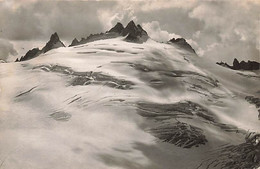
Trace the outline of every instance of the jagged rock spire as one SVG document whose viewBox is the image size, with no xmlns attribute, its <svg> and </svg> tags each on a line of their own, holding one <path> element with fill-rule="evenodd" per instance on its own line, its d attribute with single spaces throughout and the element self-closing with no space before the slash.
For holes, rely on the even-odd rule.
<svg viewBox="0 0 260 169">
<path fill-rule="evenodd" d="M 129 35 L 126 38 L 126 40 L 136 42 L 144 42 L 148 39 L 148 35 L 146 31 L 139 25 L 136 26 L 136 25 L 132 19 L 132 22 L 131 20 L 122 32 L 121 35 L 124 36 Z"/>
<path fill-rule="evenodd" d="M 78 45 L 79 44 L 81 43 L 76 39 L 78 38 L 74 38 L 72 42 L 69 46 L 69 47 Z"/>
<path fill-rule="evenodd" d="M 233 62 L 233 69 L 238 70 L 240 69 L 240 65 L 239 61 L 235 58 Z"/>
<path fill-rule="evenodd" d="M 260 68 L 260 63 L 256 62 L 257 61 L 252 61 L 248 60 L 248 62 L 242 61 L 240 62 L 235 58 L 233 62 L 233 66 L 228 65 L 227 63 L 221 62 L 219 63 L 218 61 L 217 64 L 219 65 L 227 67 L 234 70 L 259 70 Z"/>
<path fill-rule="evenodd" d="M 65 45 L 61 42 L 57 33 L 55 32 L 56 33 L 52 34 L 50 39 L 42 49 L 42 52 L 45 53 L 50 50 L 53 49 L 61 47 L 65 47 Z"/>
<path fill-rule="evenodd" d="M 122 32 L 122 35 L 125 36 L 128 34 L 137 34 L 138 29 L 133 20 L 131 21 L 130 21 Z"/>
<path fill-rule="evenodd" d="M 33 49 L 28 51 L 25 55 L 26 56 L 21 57 L 20 61 L 23 61 L 31 59 L 36 57 L 41 54 L 41 50 L 38 48 L 33 48 Z"/>
<path fill-rule="evenodd" d="M 28 51 L 25 55 L 20 58 L 20 60 L 18 59 L 16 59 L 16 63 L 18 61 L 23 61 L 31 59 L 36 57 L 43 53 L 45 53 L 53 49 L 61 47 L 65 47 L 65 45 L 61 42 L 57 33 L 55 31 L 55 33 L 51 35 L 50 39 L 46 44 L 41 50 L 38 48 L 33 48 L 33 49 Z"/>
<path fill-rule="evenodd" d="M 124 28 L 124 27 L 120 22 L 117 22 L 117 24 L 107 32 L 111 32 L 110 33 L 112 32 L 121 34 Z"/>
<path fill-rule="evenodd" d="M 174 44 L 187 50 L 191 52 L 196 53 L 195 51 L 187 41 L 183 38 L 176 38 L 178 39 L 172 38 L 173 39 L 169 40 L 169 42 Z"/>
</svg>

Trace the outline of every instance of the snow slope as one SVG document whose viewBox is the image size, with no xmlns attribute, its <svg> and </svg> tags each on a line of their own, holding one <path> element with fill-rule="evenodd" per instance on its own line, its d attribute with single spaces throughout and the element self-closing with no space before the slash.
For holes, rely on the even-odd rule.
<svg viewBox="0 0 260 169">
<path fill-rule="evenodd" d="M 31 60 L 22 62 L 0 64 L 0 151 L 0 169 L 45 169 L 49 168 L 58 169 L 78 169 L 82 168 L 101 169 L 140 169 L 201 168 L 212 167 L 211 163 L 222 154 L 216 151 L 225 146 L 242 146 L 245 142 L 245 136 L 250 132 L 259 132 L 260 125 L 257 108 L 245 100 L 245 96 L 251 96 L 260 97 L 260 84 L 258 72 L 253 73 L 253 77 L 239 74 L 235 71 L 218 66 L 176 46 L 156 42 L 150 39 L 142 44 L 131 43 L 123 41 L 121 37 L 112 39 L 101 40 L 78 46 L 54 49 Z M 231 155 L 223 165 L 227 164 L 229 159 L 239 160 L 239 158 Z M 250 167 L 256 167 L 259 162 L 250 162 Z"/>
</svg>

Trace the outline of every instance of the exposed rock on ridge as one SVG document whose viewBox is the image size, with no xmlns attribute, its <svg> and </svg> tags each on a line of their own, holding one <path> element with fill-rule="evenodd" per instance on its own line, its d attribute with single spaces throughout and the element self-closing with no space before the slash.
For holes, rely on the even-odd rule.
<svg viewBox="0 0 260 169">
<path fill-rule="evenodd" d="M 112 32 L 121 34 L 124 28 L 124 27 L 119 21 L 115 26 L 108 31 L 109 32 L 111 33 Z"/>
<path fill-rule="evenodd" d="M 31 59 L 35 57 L 36 57 L 41 54 L 41 50 L 38 48 L 33 48 L 33 49 L 28 51 L 25 55 L 26 56 L 23 56 L 20 58 L 21 59 L 16 61 L 23 61 Z"/>
<path fill-rule="evenodd" d="M 187 43 L 187 42 L 184 38 L 180 38 L 174 39 L 176 38 L 171 38 L 173 39 L 169 40 L 169 43 L 175 44 L 176 45 L 187 50 L 191 52 L 196 53 L 194 49 L 191 47 L 189 43 Z"/>
<path fill-rule="evenodd" d="M 143 42 L 147 41 L 148 37 L 149 39 L 147 32 L 139 25 L 136 26 L 134 22 L 132 21 L 130 21 L 126 27 L 122 32 L 121 34 L 122 36 L 126 36 L 127 34 L 126 40 L 128 41 L 139 42 Z"/>
<path fill-rule="evenodd" d="M 107 39 L 113 38 L 121 36 L 128 36 L 124 39 L 131 42 L 141 43 L 146 41 L 149 37 L 146 31 L 139 25 L 136 26 L 134 22 L 132 21 L 131 20 L 125 28 L 124 27 L 119 21 L 113 28 L 112 28 L 108 31 L 106 33 L 94 34 L 90 34 L 87 38 L 83 38 L 79 41 L 76 41 L 75 38 L 69 46 L 74 46 L 91 42 L 98 40 Z"/>
<path fill-rule="evenodd" d="M 25 55 L 20 58 L 20 60 L 17 57 L 16 62 L 21 61 L 24 61 L 29 60 L 38 56 L 43 53 L 45 53 L 53 49 L 61 47 L 65 47 L 65 45 L 61 42 L 57 33 L 55 31 L 55 33 L 51 35 L 50 39 L 46 44 L 41 50 L 38 48 L 33 48 L 33 49 L 28 51 Z"/>
<path fill-rule="evenodd" d="M 57 33 L 55 32 L 56 33 L 52 34 L 50 39 L 42 49 L 41 51 L 44 53 L 45 53 L 53 49 L 61 47 L 65 47 L 65 45 L 61 42 Z"/>
<path fill-rule="evenodd" d="M 227 67 L 234 70 L 259 70 L 260 68 L 260 63 L 259 63 L 255 61 L 249 61 L 248 59 L 248 62 L 242 61 L 240 62 L 235 58 L 233 62 L 233 66 L 228 65 L 227 63 L 221 62 L 217 62 L 216 64 L 226 67 Z"/>
<path fill-rule="evenodd" d="M 75 46 L 79 44 L 79 42 L 75 37 L 72 42 L 69 46 L 70 47 L 71 46 Z"/>
</svg>

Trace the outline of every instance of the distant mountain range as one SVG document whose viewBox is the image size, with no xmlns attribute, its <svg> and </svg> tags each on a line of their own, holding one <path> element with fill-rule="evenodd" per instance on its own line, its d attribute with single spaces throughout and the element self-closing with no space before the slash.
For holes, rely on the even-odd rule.
<svg viewBox="0 0 260 169">
<path fill-rule="evenodd" d="M 81 40 L 74 38 L 69 47 L 75 46 L 95 41 L 119 37 L 121 36 L 125 37 L 125 41 L 136 43 L 141 43 L 146 42 L 149 38 L 149 36 L 145 30 L 139 24 L 137 25 L 133 22 L 135 21 L 130 21 L 125 28 L 120 22 L 119 22 L 113 27 L 108 31 L 105 33 L 95 34 L 91 34 L 87 37 L 85 38 L 81 38 Z M 50 39 L 42 49 L 36 48 L 34 48 L 30 50 L 23 56 L 19 59 L 18 57 L 16 60 L 16 62 L 29 60 L 34 58 L 53 49 L 55 49 L 61 47 L 66 47 L 60 39 L 57 33 L 55 32 L 56 33 L 52 34 Z M 188 44 L 184 38 L 176 38 L 178 39 L 173 38 L 167 43 L 174 44 L 178 47 L 184 48 L 185 49 L 191 52 L 195 53 L 195 50 Z"/>
<path fill-rule="evenodd" d="M 226 63 L 221 61 L 222 62 L 218 62 L 215 64 L 221 65 L 221 66 L 229 68 L 235 70 L 259 70 L 260 68 L 260 63 L 256 62 L 257 61 L 252 61 L 248 60 L 248 62 L 242 61 L 240 62 L 235 58 L 233 62 L 233 65 L 231 66 Z"/>
<path fill-rule="evenodd" d="M 145 42 L 149 37 L 147 33 L 138 23 L 137 27 L 136 24 L 132 21 L 131 20 L 125 28 L 124 27 L 121 23 L 118 22 L 115 26 L 105 33 L 96 34 L 92 34 L 86 38 L 82 38 L 80 41 L 75 38 L 69 46 L 74 46 L 87 43 L 90 42 L 103 39 L 108 39 L 117 37 L 122 36 L 128 36 L 124 39 L 127 41 L 129 41 L 139 43 Z"/>
</svg>

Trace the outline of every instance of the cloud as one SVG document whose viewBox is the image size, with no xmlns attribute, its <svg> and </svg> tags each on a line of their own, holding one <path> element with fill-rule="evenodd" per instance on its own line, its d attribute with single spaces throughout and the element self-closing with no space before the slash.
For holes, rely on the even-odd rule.
<svg viewBox="0 0 260 169">
<path fill-rule="evenodd" d="M 173 33 L 170 33 L 164 30 L 161 30 L 160 25 L 161 24 L 157 21 L 151 21 L 153 22 L 143 23 L 142 26 L 147 32 L 150 37 L 155 40 L 161 42 L 166 42 L 173 38 L 178 38 L 182 37 Z"/>
<path fill-rule="evenodd" d="M 207 2 L 201 2 L 193 9 L 189 12 L 189 16 L 194 19 L 198 19 L 204 23 L 203 29 L 193 34 L 193 40 L 197 42 L 201 48 L 200 50 L 202 55 L 210 57 L 216 60 L 224 60 L 230 62 L 235 58 L 241 59 L 246 59 L 259 60 L 259 50 L 257 48 L 259 41 L 259 33 L 257 33 L 259 29 L 259 23 L 257 23 L 258 17 L 258 12 L 256 12 L 260 10 L 260 4 L 255 1 L 245 1 L 242 3 L 237 3 L 241 1 L 234 1 Z"/>
<path fill-rule="evenodd" d="M 98 10 L 103 9 L 110 9 L 117 3 L 112 1 L 104 2 L 100 3 L 95 1 L 86 2 L 78 1 L 35 1 L 26 1 L 26 3 L 22 3 L 18 1 L 12 1 L 9 3 L 6 2 L 8 1 L 0 2 L 0 27 L 2 31 L 0 37 L 12 40 L 31 40 L 48 39 L 52 33 L 57 32 L 63 38 L 67 39 L 71 39 L 75 37 L 85 37 L 92 33 L 100 33 L 103 29 L 103 27 L 98 16 Z"/>
<path fill-rule="evenodd" d="M 137 19 L 135 15 L 134 16 L 134 11 L 132 8 L 128 7 L 124 8 L 124 10 L 122 10 L 122 7 L 117 5 L 118 6 L 113 6 L 115 7 L 111 10 L 112 9 L 102 9 L 98 10 L 97 15 L 99 19 L 101 24 L 102 24 L 103 30 L 104 31 L 111 29 L 117 22 L 120 22 L 125 25 L 130 21 L 132 20 L 137 21 Z M 117 12 L 112 12 L 115 11 Z"/>
<path fill-rule="evenodd" d="M 7 61 L 9 56 L 12 55 L 14 56 L 17 55 L 17 51 L 14 49 L 13 44 L 9 42 L 10 41 L 4 39 L 0 39 L 0 60 L 2 60 Z"/>
</svg>

